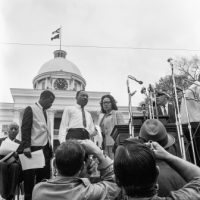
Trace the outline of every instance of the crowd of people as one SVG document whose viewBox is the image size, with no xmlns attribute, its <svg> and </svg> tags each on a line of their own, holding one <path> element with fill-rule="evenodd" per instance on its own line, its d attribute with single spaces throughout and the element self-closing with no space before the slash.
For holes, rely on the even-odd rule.
<svg viewBox="0 0 200 200">
<path fill-rule="evenodd" d="M 17 140 L 16 137 L 19 131 L 19 126 L 15 123 L 9 124 L 8 137 L 0 139 L 0 146 L 7 140 L 17 143 L 19 145 L 15 153 L 0 156 L 0 193 L 3 198 L 9 200 L 13 199 L 15 194 L 15 189 L 20 182 L 24 182 L 24 199 L 29 200 L 74 199 L 72 200 L 87 199 L 114 199 L 163 200 L 190 199 L 195 200 L 200 199 L 200 168 L 192 163 L 182 159 L 177 152 L 177 142 L 175 137 L 168 133 L 162 122 L 157 119 L 147 119 L 141 126 L 138 136 L 125 139 L 122 144 L 116 145 L 111 135 L 114 126 L 125 124 L 122 113 L 118 111 L 116 101 L 113 96 L 109 95 L 102 96 L 100 103 L 101 112 L 97 123 L 99 125 L 103 139 L 102 145 L 97 146 L 93 140 L 98 133 L 91 115 L 85 108 L 88 102 L 88 95 L 86 91 L 81 90 L 76 93 L 76 106 L 67 106 L 64 110 L 61 121 L 59 132 L 59 138 L 60 144 L 54 152 L 51 145 L 50 122 L 47 111 L 52 105 L 56 97 L 51 90 L 46 90 L 41 93 L 39 100 L 34 105 L 26 107 L 23 116 L 21 130 L 21 141 Z M 167 115 L 171 123 L 175 123 L 174 111 L 173 105 L 168 102 L 168 96 L 164 93 L 160 93 L 157 98 L 158 108 L 156 112 L 160 115 Z M 44 166 L 38 168 L 30 167 L 29 169 L 23 170 L 20 164 L 20 160 L 18 155 L 22 154 L 28 159 L 32 159 L 35 152 L 42 150 L 44 158 Z M 94 171 L 99 175 L 95 180 L 91 179 Z"/>
</svg>

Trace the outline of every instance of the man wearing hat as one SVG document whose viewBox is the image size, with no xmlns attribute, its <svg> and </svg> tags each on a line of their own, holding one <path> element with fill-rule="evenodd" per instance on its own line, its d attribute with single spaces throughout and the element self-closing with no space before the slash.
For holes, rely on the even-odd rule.
<svg viewBox="0 0 200 200">
<path fill-rule="evenodd" d="M 169 152 L 177 156 L 177 153 L 175 143 L 175 139 L 172 135 L 168 134 L 164 126 L 159 120 L 155 119 L 147 119 L 143 124 L 141 128 L 139 133 L 139 137 L 140 141 L 146 142 L 153 141 L 157 142 L 164 148 Z M 160 196 L 164 196 L 168 195 L 170 191 L 177 190 L 183 187 L 186 183 L 184 179 L 173 169 L 165 162 L 163 161 L 157 160 L 157 163 L 160 169 L 160 172 L 158 180 L 159 186 L 159 194 Z"/>
<path fill-rule="evenodd" d="M 156 94 L 156 98 L 157 108 L 158 116 L 167 116 L 170 118 L 166 121 L 168 121 L 168 123 L 175 123 L 175 110 L 173 104 L 172 105 L 169 101 L 170 96 L 167 93 L 163 92 L 157 92 Z"/>
</svg>

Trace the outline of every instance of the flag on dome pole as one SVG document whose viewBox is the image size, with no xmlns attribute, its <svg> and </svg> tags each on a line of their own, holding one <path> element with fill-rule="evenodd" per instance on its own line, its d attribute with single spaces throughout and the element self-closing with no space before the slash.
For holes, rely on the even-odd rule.
<svg viewBox="0 0 200 200">
<path fill-rule="evenodd" d="M 60 33 L 60 29 L 62 28 L 58 28 L 57 30 L 52 32 L 52 34 Z"/>
<path fill-rule="evenodd" d="M 52 34 L 51 41 L 55 39 L 60 39 L 60 51 L 61 49 L 61 27 L 52 32 Z"/>
</svg>

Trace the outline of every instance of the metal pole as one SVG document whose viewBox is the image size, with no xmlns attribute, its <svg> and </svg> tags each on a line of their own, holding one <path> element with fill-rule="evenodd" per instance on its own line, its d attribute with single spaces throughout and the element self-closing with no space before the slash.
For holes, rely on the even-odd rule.
<svg viewBox="0 0 200 200">
<path fill-rule="evenodd" d="M 61 41 L 62 29 L 61 30 L 62 27 L 60 25 L 60 51 L 61 49 Z"/>
<path fill-rule="evenodd" d="M 196 157 L 195 153 L 193 140 L 191 127 L 189 115 L 188 113 L 187 102 L 185 94 L 185 91 L 184 90 L 182 91 L 183 95 L 184 102 L 186 113 L 188 125 L 188 128 L 190 137 L 190 141 L 192 149 L 193 156 L 194 160 L 194 164 L 196 165 Z"/>
<path fill-rule="evenodd" d="M 137 92 L 135 91 L 131 93 L 130 91 L 129 82 L 129 78 L 127 78 L 127 83 L 128 97 L 129 102 L 128 103 L 129 107 L 128 105 L 129 109 L 129 133 L 130 137 L 134 137 L 134 128 L 133 123 L 132 112 L 132 108 L 131 97 Z"/>
<path fill-rule="evenodd" d="M 181 118 L 179 108 L 177 93 L 176 86 L 175 78 L 174 73 L 174 67 L 172 61 L 172 59 L 168 59 L 168 61 L 170 64 L 172 72 L 172 76 L 173 86 L 175 98 L 175 104 L 176 118 L 176 122 L 178 135 L 179 141 L 181 152 L 182 157 L 185 161 L 186 159 L 185 148 L 184 141 L 184 137 L 182 127 Z"/>
</svg>

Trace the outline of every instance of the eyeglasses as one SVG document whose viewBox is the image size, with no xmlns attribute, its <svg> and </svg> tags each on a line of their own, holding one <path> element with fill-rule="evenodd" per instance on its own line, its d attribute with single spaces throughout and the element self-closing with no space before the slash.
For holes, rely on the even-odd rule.
<svg viewBox="0 0 200 200">
<path fill-rule="evenodd" d="M 108 101 L 103 102 L 104 106 L 106 104 L 110 104 L 112 102 Z"/>
<path fill-rule="evenodd" d="M 11 127 L 10 130 L 13 130 L 17 131 L 19 129 L 16 127 Z"/>
</svg>

